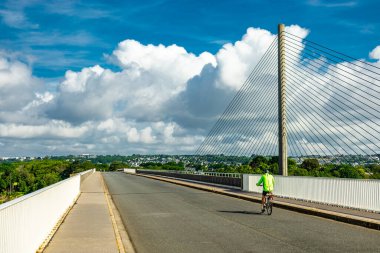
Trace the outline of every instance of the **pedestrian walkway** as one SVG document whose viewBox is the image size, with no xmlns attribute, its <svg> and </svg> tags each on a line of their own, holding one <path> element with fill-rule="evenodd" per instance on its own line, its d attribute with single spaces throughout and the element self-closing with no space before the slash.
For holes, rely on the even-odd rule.
<svg viewBox="0 0 380 253">
<path fill-rule="evenodd" d="M 82 253 L 86 252 L 97 253 L 117 253 L 119 252 L 111 219 L 107 203 L 101 176 L 100 172 L 95 172 L 84 180 L 81 187 L 81 194 L 76 203 L 44 251 L 44 253 Z"/>
</svg>

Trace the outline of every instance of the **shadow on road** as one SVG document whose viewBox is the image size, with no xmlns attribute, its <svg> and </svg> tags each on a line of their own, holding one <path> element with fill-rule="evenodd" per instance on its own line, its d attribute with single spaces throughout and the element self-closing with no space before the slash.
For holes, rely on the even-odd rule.
<svg viewBox="0 0 380 253">
<path fill-rule="evenodd" d="M 261 215 L 262 213 L 258 211 L 257 212 L 241 211 L 225 211 L 221 210 L 223 211 L 219 211 L 217 212 L 228 213 L 235 213 L 240 214 L 238 213 L 243 214 L 248 214 Z"/>
</svg>

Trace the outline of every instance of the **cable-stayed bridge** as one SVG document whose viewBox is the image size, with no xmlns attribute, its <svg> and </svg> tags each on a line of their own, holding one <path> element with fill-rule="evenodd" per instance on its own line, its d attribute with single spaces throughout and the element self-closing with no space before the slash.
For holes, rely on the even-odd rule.
<svg viewBox="0 0 380 253">
<path fill-rule="evenodd" d="M 237 156 L 250 156 L 254 155 L 271 156 L 310 157 L 318 158 L 321 163 L 353 163 L 352 156 L 366 156 L 369 161 L 378 161 L 380 150 L 380 66 L 343 54 L 316 43 L 282 30 L 274 40 L 207 136 L 195 153 L 196 155 L 219 154 Z"/>
<path fill-rule="evenodd" d="M 197 156 L 215 155 L 240 156 L 278 156 L 281 175 L 276 175 L 275 208 L 271 217 L 259 213 L 260 191 L 256 184 L 260 175 L 247 174 L 171 172 L 128 169 L 122 172 L 100 174 L 91 170 L 10 202 L 0 205 L 0 252 L 223 252 L 379 252 L 380 206 L 380 180 L 299 177 L 287 176 L 287 165 L 288 157 L 296 158 L 309 157 L 317 158 L 321 164 L 335 163 L 354 163 L 353 157 L 364 157 L 369 162 L 378 162 L 380 139 L 379 131 L 380 115 L 380 66 L 348 56 L 288 32 L 280 24 L 278 37 L 274 39 L 259 62 L 196 151 Z M 362 226 L 358 227 L 335 221 L 331 219 Z M 321 219 L 306 214 L 310 214 L 330 219 Z"/>
</svg>

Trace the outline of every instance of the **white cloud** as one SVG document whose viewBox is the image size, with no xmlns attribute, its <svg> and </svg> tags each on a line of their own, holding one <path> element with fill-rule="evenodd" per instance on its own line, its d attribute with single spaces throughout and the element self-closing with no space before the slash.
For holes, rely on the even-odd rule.
<svg viewBox="0 0 380 253">
<path fill-rule="evenodd" d="M 101 138 L 101 142 L 103 143 L 112 144 L 116 144 L 120 143 L 121 139 L 120 141 L 120 137 L 116 136 L 109 136 L 111 137 L 107 137 Z"/>
<path fill-rule="evenodd" d="M 104 71 L 104 69 L 98 65 L 95 66 L 90 68 L 85 68 L 80 72 L 78 73 L 68 70 L 65 75 L 65 79 L 62 83 L 60 87 L 63 92 L 85 92 L 86 90 L 86 85 L 88 84 L 88 80 L 91 79 L 98 78 Z"/>
<path fill-rule="evenodd" d="M 22 111 L 27 111 L 33 108 L 35 108 L 47 103 L 48 103 L 54 99 L 54 95 L 50 92 L 38 93 L 39 92 L 35 93 L 36 99 L 31 102 L 24 107 L 23 106 Z"/>
<path fill-rule="evenodd" d="M 276 36 L 268 31 L 256 28 L 249 28 L 244 36 L 238 42 L 225 44 L 215 55 L 205 52 L 199 55 L 195 55 L 176 45 L 144 45 L 134 40 L 126 40 L 119 43 L 109 58 L 122 69 L 117 72 L 97 65 L 86 67 L 79 71 L 68 70 L 58 85 L 57 92 L 47 91 L 42 80 L 33 76 L 30 66 L 16 59 L 9 57 L 4 53 L 0 55 L 0 142 L 12 153 L 18 152 L 17 145 L 30 145 L 30 152 L 70 153 L 83 153 L 87 150 L 96 153 L 190 153 L 196 149 L 207 132 L 260 59 Z M 330 103 L 335 93 L 326 89 L 331 86 L 329 82 L 319 81 L 318 85 L 329 93 L 329 97 L 321 97 L 321 104 L 313 102 L 316 108 L 322 108 Z M 309 31 L 296 25 L 285 27 L 288 32 L 305 39 Z M 257 136 L 242 136 L 236 144 L 241 146 L 258 142 Z M 305 80 L 302 87 L 293 94 L 294 99 L 300 99 L 300 92 L 313 86 Z M 263 117 L 263 112 L 245 112 L 246 120 L 255 117 Z M 274 135 L 270 128 L 259 134 L 272 140 Z M 380 50 L 378 46 L 370 54 L 373 59 L 380 59 Z M 321 78 L 328 76 L 334 67 L 321 74 Z M 273 70 L 261 73 L 273 76 Z M 305 63 L 322 62 L 323 58 Z M 21 152 L 28 152 L 28 148 L 23 148 Z M 308 129 L 312 131 L 311 125 L 307 125 Z M 262 98 L 268 94 L 259 94 Z M 304 47 L 299 42 L 298 47 Z"/>
<path fill-rule="evenodd" d="M 167 87 L 163 87 L 161 88 L 171 89 L 170 93 L 177 92 L 183 89 L 188 79 L 199 74 L 204 66 L 209 63 L 216 65 L 215 57 L 206 51 L 198 56 L 188 52 L 182 47 L 175 45 L 165 46 L 161 44 L 157 46 L 151 44 L 147 45 L 143 45 L 137 41 L 133 40 L 126 40 L 119 43 L 118 47 L 113 53 L 113 59 L 122 67 L 127 69 L 134 68 L 139 70 L 139 72 L 148 72 L 155 76 L 157 79 L 164 80 Z"/>
<path fill-rule="evenodd" d="M 102 46 L 100 39 L 94 37 L 86 31 L 80 31 L 73 33 L 63 34 L 57 31 L 49 32 L 49 33 L 38 31 L 33 31 L 29 32 L 19 33 L 22 40 L 23 44 L 34 46 L 36 45 L 40 47 L 45 46 L 55 46 L 59 45 L 72 46 L 87 46 L 96 44 L 98 46 Z"/>
<path fill-rule="evenodd" d="M 0 10 L 0 14 L 2 17 L 4 23 L 10 27 L 15 28 L 21 29 L 26 28 L 36 29 L 40 26 L 38 24 L 34 24 L 28 21 L 23 12 L 24 11 L 18 10 L 12 10 L 7 9 L 3 10 Z"/>
<path fill-rule="evenodd" d="M 72 17 L 72 16 L 77 17 L 83 19 L 100 19 L 104 18 L 115 19 L 115 14 L 108 10 L 106 5 L 98 4 L 100 3 L 89 2 L 67 1 L 43 1 L 42 3 L 45 9 L 50 13 L 64 15 Z"/>
<path fill-rule="evenodd" d="M 155 149 L 167 152 L 177 150 L 193 150 L 201 139 L 206 127 L 213 122 L 249 72 L 265 51 L 274 36 L 265 30 L 249 28 L 241 41 L 231 44 L 227 44 L 215 55 L 206 52 L 197 56 L 176 45 L 167 46 L 161 45 L 145 45 L 133 40 L 125 40 L 118 45 L 110 58 L 122 68 L 118 73 L 97 65 L 85 68 L 78 72 L 67 71 L 56 94 L 28 89 L 29 98 L 18 109 L 20 116 L 27 111 L 31 115 L 39 114 L 39 125 L 5 125 L 11 129 L 3 137 L 41 138 L 44 134 L 46 138 L 56 138 L 60 136 L 56 132 L 58 127 L 70 136 L 79 132 L 78 138 L 85 142 L 99 142 L 105 145 L 112 143 L 119 145 L 128 144 L 140 151 L 143 143 L 146 151 Z M 33 80 L 29 67 L 21 64 L 26 76 Z M 57 126 L 57 122 L 66 122 L 65 127 Z M 240 77 L 239 82 L 233 78 Z M 159 146 L 163 143 L 167 148 Z M 20 89 L 26 88 L 21 85 Z"/>
<path fill-rule="evenodd" d="M 38 110 L 38 104 L 42 104 L 49 97 L 48 93 L 43 92 L 43 81 L 34 77 L 29 66 L 11 57 L 6 57 L 4 51 L 0 56 L 0 109 L 0 122 L 26 122 L 30 119 L 32 112 L 28 110 L 31 114 L 29 114 L 22 112 L 34 106 L 34 110 Z"/>
<path fill-rule="evenodd" d="M 380 61 L 380 46 L 377 46 L 377 47 L 373 49 L 370 53 L 371 54 L 369 54 L 372 59 L 375 59 Z"/>
<path fill-rule="evenodd" d="M 216 54 L 219 71 L 219 79 L 221 84 L 232 88 L 235 90 L 239 89 L 242 84 L 245 80 L 252 69 L 257 63 L 275 37 L 276 36 L 267 31 L 262 29 L 248 28 L 246 33 L 241 40 L 234 43 L 235 44 L 229 43 L 224 45 L 222 49 Z"/>
<path fill-rule="evenodd" d="M 132 127 L 134 128 L 129 129 L 129 131 L 127 133 L 127 138 L 129 142 L 134 143 L 138 142 L 140 137 L 138 133 L 136 128 Z"/>
<path fill-rule="evenodd" d="M 97 130 L 101 131 L 105 131 L 107 133 L 112 133 L 118 130 L 118 129 L 122 123 L 117 119 L 111 119 L 113 118 L 103 121 L 99 122 L 97 128 Z"/>
<path fill-rule="evenodd" d="M 355 1 L 344 1 L 336 3 L 329 3 L 329 1 L 321 0 L 309 0 L 308 3 L 309 5 L 321 7 L 333 8 L 342 7 L 353 7 L 357 5 L 357 2 Z"/>
<path fill-rule="evenodd" d="M 155 136 L 152 135 L 152 129 L 151 127 L 147 127 L 143 129 L 142 129 L 140 134 L 140 138 L 142 143 L 153 143 L 155 139 Z"/>
<path fill-rule="evenodd" d="M 75 127 L 66 122 L 53 120 L 43 125 L 30 125 L 7 123 L 9 124 L 0 124 L 0 137 L 25 138 L 47 138 L 51 137 L 68 138 L 77 138 L 82 136 L 88 131 L 89 127 L 87 124 L 81 126 Z"/>
</svg>

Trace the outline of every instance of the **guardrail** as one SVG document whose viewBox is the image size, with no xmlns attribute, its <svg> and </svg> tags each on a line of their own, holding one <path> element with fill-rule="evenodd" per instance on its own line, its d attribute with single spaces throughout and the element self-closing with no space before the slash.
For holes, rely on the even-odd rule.
<svg viewBox="0 0 380 253">
<path fill-rule="evenodd" d="M 81 179 L 89 175 L 94 169 L 79 174 L 67 179 L 39 190 L 0 205 L 0 252 L 15 253 L 35 253 L 41 245 L 48 237 L 54 227 L 69 207 L 73 205 L 80 193 Z"/>
<path fill-rule="evenodd" d="M 280 176 L 274 176 L 275 182 L 274 194 L 277 196 L 302 200 L 345 207 L 365 210 L 370 211 L 380 212 L 380 180 L 351 179 L 335 178 L 307 177 L 302 177 L 290 176 L 286 177 Z M 243 174 L 243 190 L 251 192 L 262 192 L 262 187 L 255 186 L 256 184 L 261 176 L 262 175 Z"/>
<path fill-rule="evenodd" d="M 196 171 L 174 170 L 155 170 L 141 169 L 137 169 L 137 171 L 142 171 L 142 172 L 146 171 L 147 172 L 164 172 L 180 174 L 202 175 L 212 176 L 225 177 L 237 178 L 241 178 L 242 173 L 229 173 L 211 172 Z"/>
<path fill-rule="evenodd" d="M 158 170 L 143 170 L 139 169 L 135 172 L 143 174 L 151 174 L 164 176 L 180 178 L 198 181 L 211 183 L 224 185 L 237 187 L 241 187 L 242 182 L 240 173 L 222 173 L 212 172 L 180 171 Z"/>
<path fill-rule="evenodd" d="M 211 172 L 199 172 L 196 174 L 200 175 L 204 175 L 220 177 L 224 177 L 237 178 L 241 178 L 241 174 L 239 173 L 227 173 Z"/>
</svg>

